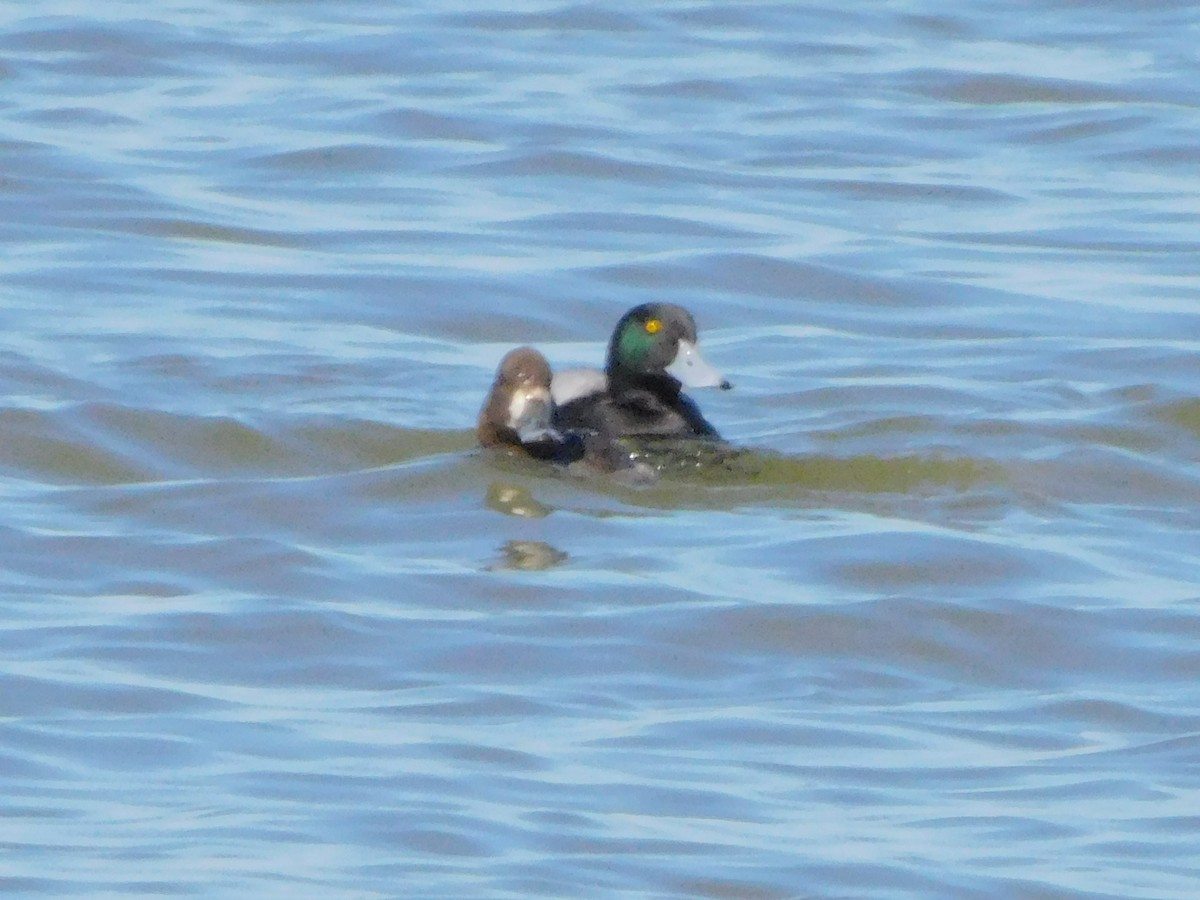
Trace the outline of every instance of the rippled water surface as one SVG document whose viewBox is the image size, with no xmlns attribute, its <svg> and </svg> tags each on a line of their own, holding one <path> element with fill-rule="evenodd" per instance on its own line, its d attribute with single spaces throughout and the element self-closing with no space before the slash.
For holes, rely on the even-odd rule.
<svg viewBox="0 0 1200 900">
<path fill-rule="evenodd" d="M 0 886 L 7 895 L 270 897 L 868 897 L 1195 898 L 1200 884 L 1200 240 L 1200 18 L 1191 4 L 807 4 L 689 0 L 631 3 L 48 3 L 11 5 L 0 23 L 0 504 Z M 736 385 L 695 399 L 741 452 L 730 465 L 681 465 L 642 488 L 478 452 L 471 429 L 498 358 L 516 343 L 535 343 L 557 368 L 600 363 L 608 333 L 624 309 L 655 298 L 686 305 L 697 317 L 706 354 Z"/>
</svg>

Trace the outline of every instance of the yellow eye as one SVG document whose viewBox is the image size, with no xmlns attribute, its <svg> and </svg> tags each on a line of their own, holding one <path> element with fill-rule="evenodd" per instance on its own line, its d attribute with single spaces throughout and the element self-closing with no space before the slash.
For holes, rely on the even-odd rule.
<svg viewBox="0 0 1200 900">
<path fill-rule="evenodd" d="M 654 334 L 660 331 L 662 327 L 661 321 L 657 319 L 652 319 L 645 323 L 645 329 L 649 334 Z"/>
</svg>

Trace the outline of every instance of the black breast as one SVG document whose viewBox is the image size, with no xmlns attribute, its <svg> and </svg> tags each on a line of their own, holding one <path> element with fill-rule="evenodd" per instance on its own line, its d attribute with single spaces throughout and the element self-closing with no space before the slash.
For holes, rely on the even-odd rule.
<svg viewBox="0 0 1200 900">
<path fill-rule="evenodd" d="M 704 418 L 690 398 L 676 392 L 672 398 L 664 398 L 659 392 L 634 386 L 617 394 L 609 392 L 581 397 L 556 409 L 554 415 L 555 426 L 566 429 L 582 429 L 608 436 L 662 436 L 720 438 L 718 432 Z"/>
</svg>

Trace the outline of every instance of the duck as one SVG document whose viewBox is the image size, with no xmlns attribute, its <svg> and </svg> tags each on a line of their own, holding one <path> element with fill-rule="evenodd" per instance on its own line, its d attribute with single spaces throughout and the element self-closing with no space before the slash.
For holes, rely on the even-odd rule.
<svg viewBox="0 0 1200 900">
<path fill-rule="evenodd" d="M 580 435 L 561 432 L 552 425 L 553 401 L 551 391 L 552 373 L 548 362 L 542 353 L 530 346 L 522 346 L 510 351 L 501 359 L 490 391 L 478 416 L 476 434 L 480 445 L 486 448 L 506 448 L 523 452 L 537 459 L 570 462 L 583 456 L 583 443 Z"/>
<path fill-rule="evenodd" d="M 665 437 L 722 440 L 716 428 L 704 418 L 695 402 L 681 392 L 683 387 L 716 387 L 727 391 L 733 385 L 704 359 L 698 348 L 697 328 L 692 314 L 681 306 L 665 303 L 646 303 L 628 310 L 617 323 L 609 341 L 605 370 L 585 369 L 565 370 L 551 377 L 551 397 L 553 404 L 552 425 L 559 429 L 592 433 L 611 439 L 631 437 Z"/>
<path fill-rule="evenodd" d="M 645 482 L 652 474 L 645 466 L 634 461 L 626 448 L 600 434 L 556 427 L 553 423 L 554 405 L 551 389 L 553 375 L 548 362 L 541 352 L 530 346 L 522 346 L 510 351 L 501 359 L 490 391 L 478 416 L 476 433 L 480 446 L 520 453 L 535 459 L 578 469 L 577 463 L 603 473 L 622 473 L 631 480 Z"/>
</svg>

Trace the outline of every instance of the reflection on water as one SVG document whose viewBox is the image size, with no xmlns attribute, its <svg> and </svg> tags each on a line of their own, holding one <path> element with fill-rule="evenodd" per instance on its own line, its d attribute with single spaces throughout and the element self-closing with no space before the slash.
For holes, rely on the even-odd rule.
<svg viewBox="0 0 1200 900">
<path fill-rule="evenodd" d="M 538 501 L 526 487 L 510 484 L 494 482 L 488 486 L 485 504 L 488 508 L 507 515 L 525 518 L 543 518 L 549 515 L 552 509 Z"/>
<path fill-rule="evenodd" d="M 557 549 L 544 542 L 538 541 L 510 540 L 500 547 L 501 559 L 488 567 L 488 570 L 516 569 L 530 571 L 543 571 L 562 564 L 568 559 L 568 554 Z"/>
</svg>

